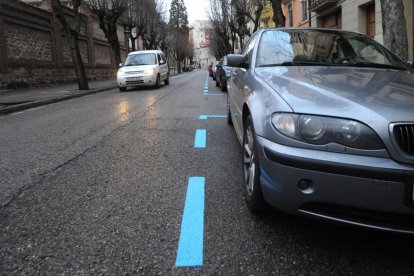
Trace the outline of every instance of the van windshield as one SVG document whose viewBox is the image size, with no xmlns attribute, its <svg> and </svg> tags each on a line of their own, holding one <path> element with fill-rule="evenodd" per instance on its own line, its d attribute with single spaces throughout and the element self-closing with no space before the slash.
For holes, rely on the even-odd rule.
<svg viewBox="0 0 414 276">
<path fill-rule="evenodd" d="M 146 65 L 153 65 L 157 64 L 157 62 L 156 55 L 152 53 L 145 53 L 143 54 L 139 54 L 129 55 L 126 60 L 125 62 L 125 66 L 129 66 Z"/>
</svg>

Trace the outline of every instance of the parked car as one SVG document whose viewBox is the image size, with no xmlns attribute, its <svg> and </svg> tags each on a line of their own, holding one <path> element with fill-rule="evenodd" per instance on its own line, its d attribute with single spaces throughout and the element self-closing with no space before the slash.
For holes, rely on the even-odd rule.
<svg viewBox="0 0 414 276">
<path fill-rule="evenodd" d="M 194 67 L 190 64 L 186 65 L 183 66 L 183 71 L 186 72 L 193 71 Z"/>
<path fill-rule="evenodd" d="M 244 194 L 247 205 L 253 211 L 262 210 L 268 203 L 283 212 L 375 229 L 414 234 L 414 71 L 410 66 L 380 44 L 364 35 L 346 31 L 319 29 L 281 29 L 260 30 L 251 37 L 240 55 L 228 55 L 228 65 L 234 67 L 228 86 L 227 121 L 232 123 L 243 150 Z"/>
<path fill-rule="evenodd" d="M 209 76 L 212 77 L 213 77 L 213 68 L 212 70 L 213 66 L 213 62 L 211 62 L 208 66 Z"/>
<path fill-rule="evenodd" d="M 227 58 L 226 56 L 222 58 L 219 63 L 216 67 L 216 86 L 220 87 L 222 92 L 227 91 L 227 81 L 231 74 L 231 67 L 228 66 L 227 62 Z"/>
<path fill-rule="evenodd" d="M 169 69 L 167 61 L 162 51 L 156 50 L 147 50 L 145 51 L 136 51 L 129 53 L 124 64 L 121 64 L 117 74 L 117 81 L 120 91 L 126 91 L 127 87 L 134 87 L 144 85 L 152 85 L 159 89 L 162 80 L 167 86 L 169 83 Z"/>
<path fill-rule="evenodd" d="M 213 80 L 216 80 L 216 74 L 217 66 L 216 68 L 217 64 L 221 61 L 214 61 L 212 64 L 212 76 Z"/>
</svg>

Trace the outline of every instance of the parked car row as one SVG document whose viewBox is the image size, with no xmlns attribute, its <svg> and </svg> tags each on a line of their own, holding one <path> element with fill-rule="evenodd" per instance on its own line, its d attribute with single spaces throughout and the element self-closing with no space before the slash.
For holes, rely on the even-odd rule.
<svg viewBox="0 0 414 276">
<path fill-rule="evenodd" d="M 228 65 L 227 60 L 227 56 L 225 56 L 219 61 L 215 61 L 210 64 L 209 71 L 210 75 L 216 83 L 216 86 L 221 88 L 221 91 L 227 91 L 227 80 L 230 78 L 231 74 L 231 69 Z"/>
</svg>

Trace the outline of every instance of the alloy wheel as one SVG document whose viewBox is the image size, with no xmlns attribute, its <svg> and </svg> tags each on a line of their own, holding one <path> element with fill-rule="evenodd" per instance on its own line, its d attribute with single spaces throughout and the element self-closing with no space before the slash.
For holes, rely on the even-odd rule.
<svg viewBox="0 0 414 276">
<path fill-rule="evenodd" d="M 254 188 L 255 174 L 256 169 L 255 156 L 253 134 L 252 127 L 249 125 L 246 129 L 245 133 L 244 146 L 244 177 L 247 195 L 250 197 L 253 195 Z"/>
</svg>

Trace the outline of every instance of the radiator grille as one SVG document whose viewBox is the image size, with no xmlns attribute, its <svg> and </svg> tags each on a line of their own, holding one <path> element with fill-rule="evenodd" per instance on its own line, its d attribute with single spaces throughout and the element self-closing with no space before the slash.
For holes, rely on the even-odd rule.
<svg viewBox="0 0 414 276">
<path fill-rule="evenodd" d="M 414 124 L 398 124 L 400 125 L 395 125 L 393 128 L 393 132 L 395 141 L 401 151 L 406 154 L 412 156 L 414 156 Z"/>
</svg>

